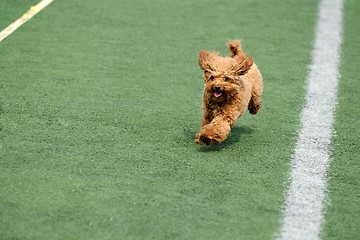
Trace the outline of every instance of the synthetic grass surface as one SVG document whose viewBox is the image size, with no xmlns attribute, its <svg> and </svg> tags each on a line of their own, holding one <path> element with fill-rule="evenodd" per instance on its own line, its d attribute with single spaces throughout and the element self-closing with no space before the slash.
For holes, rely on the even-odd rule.
<svg viewBox="0 0 360 240">
<path fill-rule="evenodd" d="M 310 59 L 317 6 L 312 0 L 287 3 L 281 1 L 222 1 L 114 1 L 56 1 L 0 44 L 1 155 L 0 178 L 0 239 L 7 239 L 190 239 L 272 239 L 279 226 L 284 188 L 288 175 L 290 158 L 299 124 L 299 113 L 303 102 L 304 84 Z M 202 74 L 197 63 L 198 51 L 215 49 L 226 55 L 226 40 L 242 37 L 244 48 L 255 60 L 263 74 L 265 86 L 264 107 L 257 116 L 245 115 L 237 124 L 228 140 L 220 145 L 207 148 L 196 145 L 193 140 L 201 121 Z"/>
<path fill-rule="evenodd" d="M 330 165 L 328 189 L 329 193 L 326 213 L 324 233 L 324 239 L 358 239 L 360 235 L 360 177 L 359 173 L 360 165 L 359 161 L 360 151 L 360 131 L 358 126 L 360 125 L 360 110 L 357 104 L 360 94 L 360 90 L 358 70 L 360 63 L 360 41 L 359 43 L 360 30 L 357 26 L 360 19 L 358 13 L 360 9 L 360 5 L 359 1 L 353 0 L 347 0 L 345 6 L 344 29 L 344 39 L 342 49 L 342 58 L 340 71 L 341 77 L 339 82 L 338 101 L 339 102 L 336 113 L 335 134 L 333 141 L 333 152 L 332 161 Z"/>
<path fill-rule="evenodd" d="M 21 0 L 7 0 L 5 1 L 1 1 L 0 10 L 0 31 L 7 27 L 10 24 L 15 21 L 19 18 L 26 12 L 30 9 L 30 7 L 35 5 L 40 1 L 38 0 L 25 0 L 27 1 Z"/>
</svg>

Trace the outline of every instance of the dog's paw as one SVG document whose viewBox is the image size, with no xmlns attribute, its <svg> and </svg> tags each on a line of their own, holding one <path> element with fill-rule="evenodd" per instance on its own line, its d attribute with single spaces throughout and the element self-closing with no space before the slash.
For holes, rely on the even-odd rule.
<svg viewBox="0 0 360 240">
<path fill-rule="evenodd" d="M 258 103 L 260 104 L 249 104 L 248 109 L 250 114 L 254 115 L 257 114 L 262 106 L 262 103 Z"/>
<path fill-rule="evenodd" d="M 258 106 L 252 106 L 248 108 L 250 114 L 254 115 L 258 113 L 260 109 Z"/>
<path fill-rule="evenodd" d="M 196 137 L 195 142 L 202 145 L 206 145 L 208 146 L 216 143 L 220 143 L 219 142 L 216 138 L 214 138 L 211 136 L 206 135 L 204 134 L 198 133 Z"/>
</svg>

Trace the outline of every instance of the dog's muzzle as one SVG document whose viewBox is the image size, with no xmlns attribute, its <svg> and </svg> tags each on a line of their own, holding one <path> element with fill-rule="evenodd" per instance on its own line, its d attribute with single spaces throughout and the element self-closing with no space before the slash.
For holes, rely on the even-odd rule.
<svg viewBox="0 0 360 240">
<path fill-rule="evenodd" d="M 217 86 L 219 85 L 215 86 L 215 89 L 214 96 L 217 98 L 221 97 L 223 93 L 219 90 L 221 90 L 221 86 Z"/>
</svg>

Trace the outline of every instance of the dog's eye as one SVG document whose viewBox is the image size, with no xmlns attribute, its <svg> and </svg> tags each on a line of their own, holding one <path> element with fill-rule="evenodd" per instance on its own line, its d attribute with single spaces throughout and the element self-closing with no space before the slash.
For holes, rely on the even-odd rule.
<svg viewBox="0 0 360 240">
<path fill-rule="evenodd" d="M 213 80 L 215 78 L 212 74 L 209 78 L 211 80 Z"/>
<path fill-rule="evenodd" d="M 230 79 L 227 77 L 224 78 L 225 81 L 229 81 Z"/>
</svg>

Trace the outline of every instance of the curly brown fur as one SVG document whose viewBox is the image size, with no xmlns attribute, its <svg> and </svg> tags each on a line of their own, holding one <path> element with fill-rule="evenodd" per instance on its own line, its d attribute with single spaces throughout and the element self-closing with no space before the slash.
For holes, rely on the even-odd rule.
<svg viewBox="0 0 360 240">
<path fill-rule="evenodd" d="M 196 134 L 195 143 L 209 145 L 222 142 L 226 139 L 237 119 L 243 115 L 248 109 L 251 114 L 256 114 L 262 106 L 261 96 L 263 89 L 262 75 L 254 63 L 252 57 L 247 57 L 247 53 L 243 52 L 241 47 L 240 40 L 234 40 L 227 43 L 230 53 L 230 57 L 221 57 L 218 52 L 209 52 L 204 50 L 199 53 L 199 66 L 204 72 L 204 83 L 205 85 L 203 95 L 203 114 L 200 132 Z"/>
</svg>

